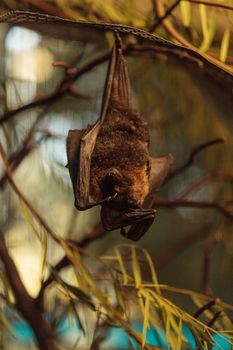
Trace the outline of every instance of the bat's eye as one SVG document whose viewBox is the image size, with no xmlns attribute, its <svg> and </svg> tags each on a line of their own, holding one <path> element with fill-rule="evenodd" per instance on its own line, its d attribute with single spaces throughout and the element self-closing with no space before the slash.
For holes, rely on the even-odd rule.
<svg viewBox="0 0 233 350">
<path fill-rule="evenodd" d="M 110 170 L 107 175 L 108 177 L 113 179 L 117 178 L 121 178 L 121 174 L 120 173 L 117 169 L 114 168 Z"/>
</svg>

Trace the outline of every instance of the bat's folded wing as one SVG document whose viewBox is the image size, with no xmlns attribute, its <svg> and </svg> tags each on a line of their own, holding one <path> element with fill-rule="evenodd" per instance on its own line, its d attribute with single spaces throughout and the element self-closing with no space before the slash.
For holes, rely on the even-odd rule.
<svg viewBox="0 0 233 350">
<path fill-rule="evenodd" d="M 169 154 L 158 158 L 150 158 L 151 165 L 150 174 L 150 183 L 149 192 L 145 199 L 143 204 L 143 208 L 125 210 L 112 205 L 107 203 L 103 205 L 102 204 L 101 217 L 103 225 L 106 230 L 112 230 L 116 229 L 121 228 L 121 233 L 126 237 L 132 240 L 136 241 L 140 239 L 147 231 L 153 222 L 154 221 L 155 211 L 156 210 L 152 209 L 156 196 L 156 194 L 167 175 L 169 171 L 173 161 L 173 156 Z M 127 231 L 123 228 L 127 226 L 131 226 Z"/>
<path fill-rule="evenodd" d="M 86 132 L 86 130 L 80 130 L 74 129 L 76 130 L 69 130 L 66 147 L 67 145 L 67 154 L 68 162 L 67 167 L 68 167 L 72 183 L 73 190 L 75 199 L 75 205 L 78 206 L 80 201 L 79 198 L 79 189 L 80 177 L 84 178 L 83 177 L 82 175 L 82 171 L 80 168 L 80 158 L 81 142 Z"/>
<path fill-rule="evenodd" d="M 68 162 L 67 166 L 69 170 L 70 175 L 73 187 L 74 193 L 75 195 L 76 190 L 78 174 L 79 155 L 80 149 L 81 139 L 83 136 L 85 132 L 85 130 L 80 130 L 74 129 L 76 130 L 69 130 L 66 146 L 67 148 L 67 154 Z"/>
<path fill-rule="evenodd" d="M 69 130 L 67 141 L 67 147 L 68 167 L 72 183 L 74 193 L 75 201 L 75 206 L 80 210 L 84 210 L 90 208 L 90 200 L 89 196 L 90 188 L 90 169 L 92 152 L 93 152 L 101 123 L 99 120 L 92 126 L 88 126 L 87 129 L 81 130 Z"/>
<path fill-rule="evenodd" d="M 150 171 L 150 175 L 149 182 L 150 180 L 149 188 L 149 192 L 144 201 L 143 206 L 145 208 L 151 208 L 153 205 L 155 199 L 156 193 L 157 192 L 164 181 L 170 170 L 171 166 L 173 162 L 173 157 L 171 154 L 167 154 L 167 155 L 156 158 L 150 158 L 151 166 Z"/>
<path fill-rule="evenodd" d="M 101 213 L 101 217 L 104 228 L 109 231 L 125 227 L 131 225 L 133 224 L 131 223 L 139 223 L 139 222 L 154 218 L 154 215 L 155 211 L 153 210 L 144 209 L 138 208 L 140 209 L 135 209 L 131 208 L 126 211 L 125 209 L 118 208 L 110 203 L 106 203 L 102 205 Z"/>
</svg>

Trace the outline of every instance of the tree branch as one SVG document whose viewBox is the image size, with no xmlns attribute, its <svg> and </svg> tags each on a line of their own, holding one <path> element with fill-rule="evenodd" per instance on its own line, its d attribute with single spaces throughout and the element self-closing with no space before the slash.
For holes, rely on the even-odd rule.
<svg viewBox="0 0 233 350">
<path fill-rule="evenodd" d="M 208 323 L 207 326 L 209 327 L 213 327 L 213 326 L 217 319 L 223 316 L 224 316 L 224 314 L 222 310 L 220 310 L 216 312 L 213 317 Z"/>
<path fill-rule="evenodd" d="M 222 181 L 233 181 L 233 173 L 228 173 L 220 171 L 207 175 L 204 176 L 196 182 L 189 188 L 180 195 L 179 196 L 177 199 L 179 199 L 179 200 L 187 198 L 187 197 L 201 189 L 203 187 L 210 182 L 215 181 L 213 180 Z"/>
<path fill-rule="evenodd" d="M 213 1 L 214 0 L 181 0 L 184 1 L 189 2 L 195 4 L 202 4 L 208 6 L 216 7 L 225 9 L 229 10 L 233 10 L 233 6 L 228 4 L 225 4 Z"/>
<path fill-rule="evenodd" d="M 4 115 L 0 116 L 0 125 L 1 125 L 10 119 L 14 116 L 26 110 L 41 106 L 47 105 L 49 104 L 50 106 L 65 96 L 66 93 L 70 93 L 70 87 L 73 83 L 75 81 L 84 74 L 89 71 L 97 65 L 107 60 L 110 56 L 110 52 L 107 52 L 96 58 L 91 61 L 78 70 L 73 74 L 69 75 L 65 74 L 65 76 L 59 84 L 56 90 L 51 94 L 40 98 L 28 104 L 22 106 L 16 109 L 8 111 Z"/>
<path fill-rule="evenodd" d="M 164 198 L 156 198 L 156 202 L 154 203 L 154 207 L 162 207 L 173 208 L 177 207 L 190 208 L 194 208 L 207 209 L 211 208 L 216 209 L 221 212 L 228 218 L 233 219 L 233 211 L 229 208 L 228 207 L 233 205 L 233 200 L 211 201 L 196 201 L 181 199 L 180 201 L 179 199 L 171 200 Z"/>
<path fill-rule="evenodd" d="M 226 141 L 222 138 L 217 138 L 201 144 L 197 146 L 194 148 L 189 156 L 188 160 L 182 165 L 169 174 L 165 180 L 165 183 L 169 182 L 172 179 L 179 174 L 183 172 L 195 162 L 196 157 L 200 152 L 209 147 L 213 145 L 214 145 L 225 142 Z"/>
<path fill-rule="evenodd" d="M 91 229 L 89 233 L 80 241 L 79 242 L 75 242 L 75 245 L 81 248 L 85 248 L 91 243 L 103 237 L 106 233 L 101 223 L 98 223 L 95 227 Z M 37 299 L 37 303 L 39 303 L 40 304 L 43 299 L 43 296 L 46 289 L 54 280 L 52 272 L 48 277 L 42 284 Z M 57 272 L 61 271 L 64 268 L 70 265 L 70 261 L 67 256 L 65 256 L 52 268 Z"/>
<path fill-rule="evenodd" d="M 177 32 L 170 22 L 166 19 L 163 20 L 162 24 L 165 29 L 173 38 L 186 47 L 200 54 L 206 59 L 213 64 L 218 66 L 224 70 L 225 70 L 231 74 L 232 74 L 232 70 L 233 71 L 231 67 L 226 65 L 221 62 L 208 54 L 202 53 L 179 33 Z M 154 0 L 154 7 L 156 15 L 159 18 L 163 17 L 165 13 L 164 6 L 161 0 Z"/>
<path fill-rule="evenodd" d="M 213 299 L 209 301 L 196 311 L 193 316 L 194 318 L 198 318 L 203 312 L 210 309 L 215 305 L 219 305 L 221 302 L 222 301 L 218 298 L 214 298 L 216 299 Z"/>
<path fill-rule="evenodd" d="M 203 230 L 188 235 L 178 240 L 177 240 L 173 243 L 167 248 L 160 252 L 156 260 L 156 268 L 160 268 L 162 267 L 168 262 L 187 248 L 195 244 L 201 240 L 204 240 L 208 234 L 208 227 Z"/>
<path fill-rule="evenodd" d="M 213 253 L 216 243 L 217 243 L 222 239 L 222 235 L 220 233 L 216 233 L 216 234 L 206 241 L 203 252 L 203 261 L 202 280 L 202 288 L 205 295 L 212 297 L 214 293 L 211 287 L 210 278 L 211 265 Z"/>
<path fill-rule="evenodd" d="M 0 144 L 0 155 L 2 158 L 6 173 L 9 181 L 13 189 L 17 195 L 32 213 L 39 223 L 56 242 L 58 239 L 56 235 L 39 213 L 36 210 L 28 200 L 22 193 L 17 186 L 15 182 L 12 177 L 12 173 L 6 154 L 2 146 L 1 141 Z"/>
<path fill-rule="evenodd" d="M 32 141 L 34 133 L 40 121 L 44 116 L 46 112 L 47 108 L 40 113 L 38 115 L 36 119 L 29 130 L 22 144 L 22 145 L 21 149 L 18 149 L 14 154 L 9 157 L 8 161 L 12 171 L 16 170 L 17 168 L 34 147 L 35 145 L 32 144 Z M 1 189 L 5 186 L 8 176 L 7 178 L 7 173 L 5 172 L 0 179 L 0 189 Z"/>
<path fill-rule="evenodd" d="M 159 17 L 159 19 L 153 24 L 149 30 L 149 32 L 154 32 L 167 17 L 172 14 L 172 11 L 178 6 L 181 1 L 182 0 L 177 0 L 169 7 L 168 7 L 163 16 Z"/>
<path fill-rule="evenodd" d="M 14 295 L 17 309 L 22 315 L 25 320 L 29 323 L 33 330 L 37 338 L 38 344 L 40 350 L 63 349 L 57 342 L 57 340 L 48 324 L 43 317 L 42 311 L 37 306 L 34 299 L 29 295 L 21 279 L 14 262 L 10 256 L 7 249 L 4 238 L 2 233 L 0 233 L 0 257 L 4 265 L 7 277 L 11 286 L 12 291 Z"/>
</svg>

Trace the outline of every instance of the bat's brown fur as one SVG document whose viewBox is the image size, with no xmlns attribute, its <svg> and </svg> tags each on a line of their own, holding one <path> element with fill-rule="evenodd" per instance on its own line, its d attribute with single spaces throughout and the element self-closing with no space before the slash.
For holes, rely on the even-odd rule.
<svg viewBox="0 0 233 350">
<path fill-rule="evenodd" d="M 109 231 L 120 228 L 123 235 L 133 240 L 138 240 L 149 228 L 154 220 L 155 212 L 152 208 L 154 194 L 161 184 L 167 173 L 171 164 L 171 156 L 161 157 L 157 159 L 149 156 L 149 133 L 147 123 L 131 106 L 130 84 L 126 62 L 122 54 L 121 41 L 117 33 L 116 39 L 108 71 L 100 117 L 95 125 L 84 130 L 74 130 L 69 132 L 67 143 L 68 165 L 75 195 L 75 205 L 80 211 L 101 204 L 101 219 L 104 229 Z M 125 226 L 130 226 L 129 230 L 125 230 Z"/>
<path fill-rule="evenodd" d="M 102 186 L 103 180 L 108 173 L 113 169 L 117 170 L 119 175 L 114 181 L 114 193 L 118 194 L 114 201 L 125 205 L 140 207 L 149 191 L 149 174 L 150 166 L 148 149 L 149 143 L 149 136 L 148 127 L 146 121 L 135 111 L 118 104 L 113 100 L 111 100 L 108 109 L 107 115 L 104 123 L 98 135 L 95 147 L 92 155 L 90 185 L 90 193 L 94 201 L 104 197 Z"/>
</svg>

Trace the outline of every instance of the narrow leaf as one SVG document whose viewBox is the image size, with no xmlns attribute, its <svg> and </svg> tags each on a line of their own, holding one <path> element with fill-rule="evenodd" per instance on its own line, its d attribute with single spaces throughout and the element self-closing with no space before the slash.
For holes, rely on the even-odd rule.
<svg viewBox="0 0 233 350">
<path fill-rule="evenodd" d="M 182 16 L 183 24 L 185 27 L 189 27 L 191 22 L 191 3 L 185 1 L 181 1 L 180 3 L 180 7 Z"/>
<path fill-rule="evenodd" d="M 182 341 L 183 334 L 182 333 L 182 319 L 179 320 L 178 334 L 177 341 L 176 345 L 175 350 L 179 350 L 181 349 Z"/>
<path fill-rule="evenodd" d="M 227 56 L 229 48 L 230 38 L 230 32 L 229 28 L 226 28 L 223 35 L 221 43 L 220 54 L 220 60 L 224 63 L 225 63 Z"/>
<path fill-rule="evenodd" d="M 199 8 L 200 12 L 201 24 L 203 36 L 203 40 L 200 46 L 200 51 L 205 52 L 209 49 L 213 40 L 215 32 L 216 26 L 216 13 L 215 9 L 209 9 L 208 14 L 208 22 L 207 19 L 207 15 L 206 6 L 200 3 Z"/>
<path fill-rule="evenodd" d="M 149 325 L 149 308 L 150 304 L 149 297 L 146 297 L 145 301 L 144 316 L 143 326 L 142 341 L 142 347 L 144 347 L 146 343 L 146 338 L 147 332 Z"/>
<path fill-rule="evenodd" d="M 84 292 L 79 288 L 71 285 L 63 281 L 64 286 L 73 294 L 84 304 L 88 305 L 92 310 L 94 310 L 96 309 L 94 303 L 92 301 L 90 296 Z"/>
<path fill-rule="evenodd" d="M 145 250 L 147 249 L 142 249 L 145 256 L 147 260 L 148 264 L 150 268 L 153 284 L 155 285 L 155 288 L 158 294 L 161 294 L 160 290 L 159 285 L 158 279 L 155 271 L 154 264 L 149 253 Z"/>
<path fill-rule="evenodd" d="M 116 256 L 118 260 L 118 261 L 121 271 L 123 278 L 123 284 L 126 285 L 127 285 L 128 281 L 128 277 L 126 269 L 124 263 L 123 259 L 120 253 L 119 248 L 116 247 L 115 250 Z"/>
<path fill-rule="evenodd" d="M 134 246 L 133 245 L 131 253 L 132 255 L 132 261 L 133 273 L 135 281 L 135 287 L 138 288 L 140 287 L 141 283 L 141 272 L 139 263 L 137 258 L 136 247 Z"/>
</svg>

